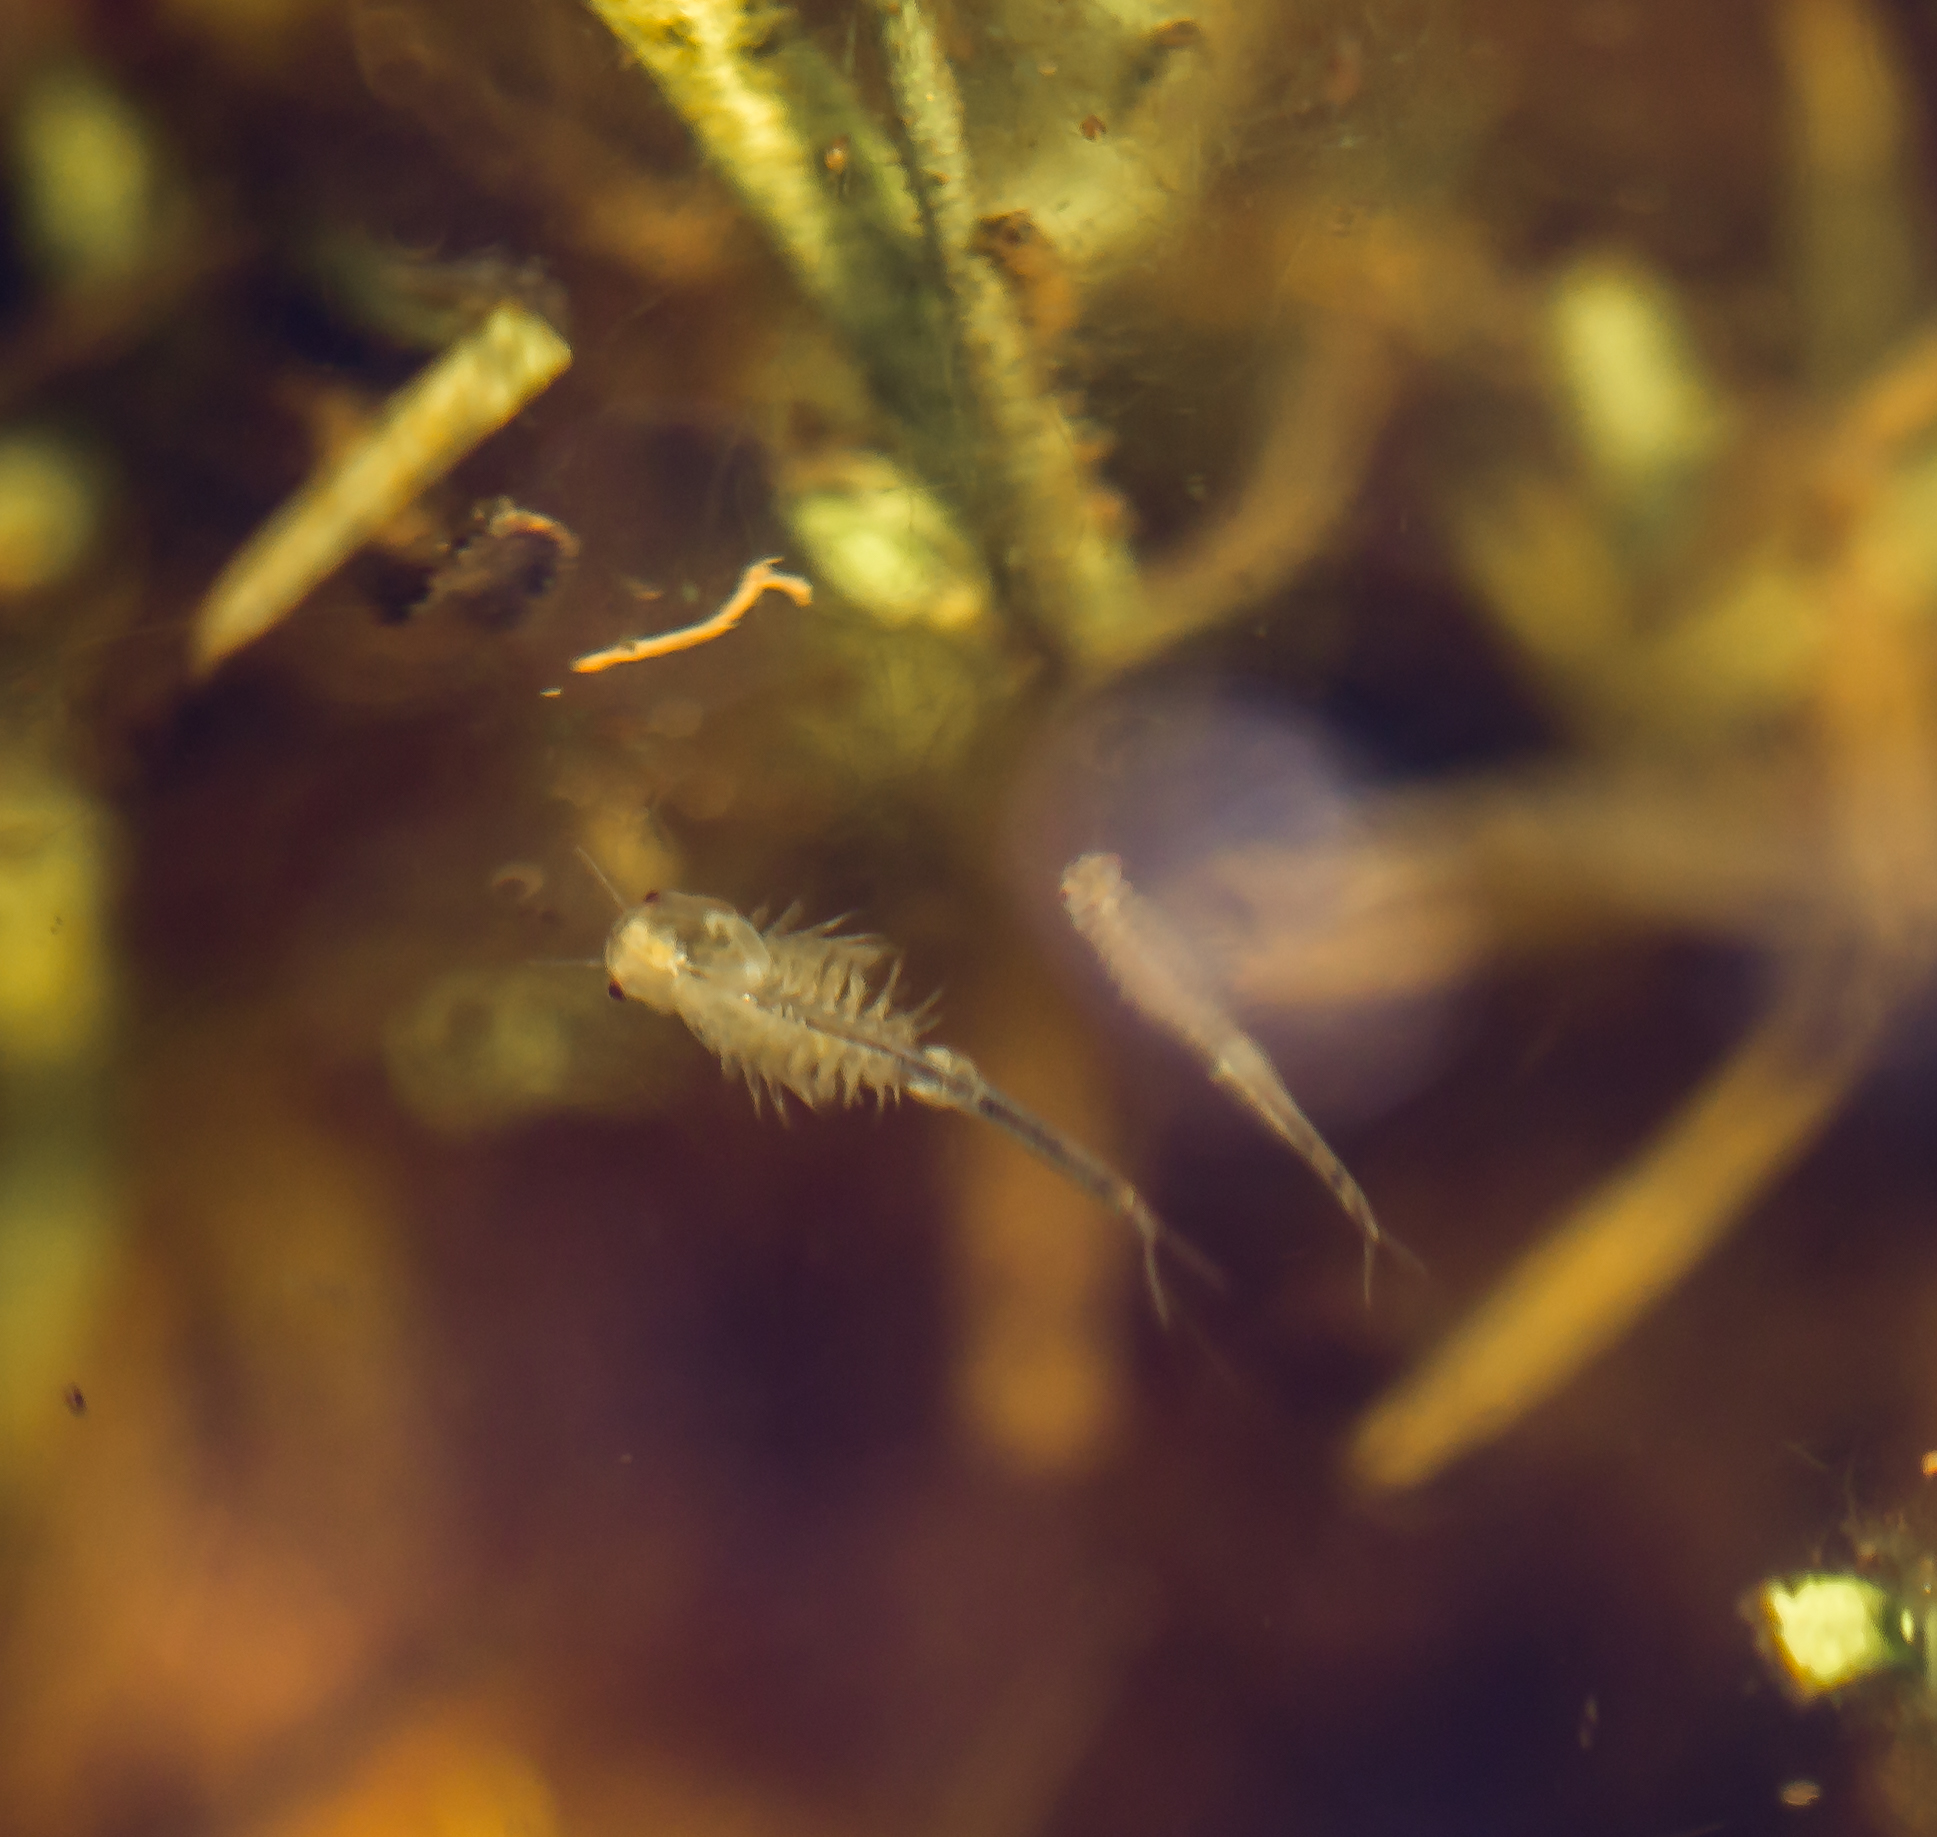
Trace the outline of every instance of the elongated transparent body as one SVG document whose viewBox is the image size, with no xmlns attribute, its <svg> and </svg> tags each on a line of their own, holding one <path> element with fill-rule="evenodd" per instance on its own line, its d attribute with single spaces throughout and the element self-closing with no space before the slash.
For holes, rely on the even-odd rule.
<svg viewBox="0 0 1937 1837">
<path fill-rule="evenodd" d="M 1227 1089 L 1317 1173 L 1364 1238 L 1368 1294 L 1373 1258 L 1381 1243 L 1397 1249 L 1383 1232 L 1361 1188 L 1287 1090 L 1266 1053 L 1224 1010 L 1210 981 L 1165 916 L 1129 885 L 1117 855 L 1099 853 L 1082 856 L 1065 870 L 1061 883 L 1062 900 L 1075 928 L 1091 944 L 1128 1002 L 1188 1047 L 1205 1063 L 1214 1081 Z"/>
<path fill-rule="evenodd" d="M 887 943 L 873 936 L 838 934 L 830 924 L 799 929 L 786 917 L 762 929 L 722 900 L 663 891 L 622 913 L 608 937 L 605 959 L 614 995 L 678 1017 L 727 1070 L 741 1072 L 755 1098 L 793 1095 L 811 1108 L 843 1107 L 871 1095 L 880 1103 L 901 1097 L 987 1119 L 1133 1227 L 1142 1242 L 1146 1273 L 1159 1316 L 1168 1314 L 1156 1260 L 1160 1241 L 1213 1282 L 1216 1274 L 1191 1247 L 1171 1234 L 1126 1180 L 989 1083 L 964 1055 L 922 1041 L 932 1004 L 905 1010 L 893 1000 L 899 958 Z"/>
</svg>

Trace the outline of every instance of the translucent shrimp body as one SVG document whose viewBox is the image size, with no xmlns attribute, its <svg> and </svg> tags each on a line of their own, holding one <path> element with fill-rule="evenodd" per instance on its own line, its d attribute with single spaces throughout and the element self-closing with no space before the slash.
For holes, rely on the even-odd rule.
<svg viewBox="0 0 1937 1837">
<path fill-rule="evenodd" d="M 1364 1238 L 1368 1295 L 1373 1257 L 1381 1244 L 1398 1249 L 1382 1231 L 1362 1190 L 1287 1090 L 1265 1051 L 1223 1010 L 1212 983 L 1163 914 L 1129 885 L 1118 856 L 1098 852 L 1080 857 L 1064 871 L 1060 895 L 1075 928 L 1092 946 L 1126 999 L 1155 1024 L 1183 1042 L 1207 1067 L 1213 1080 L 1229 1091 L 1317 1173 Z"/>
<path fill-rule="evenodd" d="M 797 929 L 786 917 L 762 930 L 724 901 L 685 893 L 659 892 L 621 914 L 608 937 L 605 959 L 614 995 L 678 1017 L 727 1070 L 741 1073 L 755 1098 L 794 1096 L 811 1108 L 844 1107 L 870 1095 L 880 1102 L 908 1098 L 987 1119 L 1133 1227 L 1142 1242 L 1147 1276 L 1160 1317 L 1167 1311 L 1155 1260 L 1160 1239 L 1203 1272 L 1202 1258 L 1170 1233 L 1127 1181 L 987 1082 L 965 1056 L 923 1041 L 929 1008 L 901 1009 L 893 1001 L 898 959 L 890 946 L 874 936 L 839 935 L 828 925 Z"/>
</svg>

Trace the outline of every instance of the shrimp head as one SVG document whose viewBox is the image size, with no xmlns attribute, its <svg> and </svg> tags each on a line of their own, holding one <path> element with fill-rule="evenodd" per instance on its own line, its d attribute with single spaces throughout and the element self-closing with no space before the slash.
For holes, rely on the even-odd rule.
<svg viewBox="0 0 1937 1837">
<path fill-rule="evenodd" d="M 1089 853 L 1075 860 L 1064 871 L 1060 885 L 1061 899 L 1075 926 L 1087 936 L 1093 919 L 1118 898 L 1125 882 L 1121 856 L 1111 853 Z"/>
<path fill-rule="evenodd" d="M 637 1001 L 662 1013 L 680 1013 L 698 988 L 717 998 L 750 994 L 760 989 L 773 973 L 771 953 L 757 928 L 725 901 L 679 892 L 653 893 L 618 918 L 607 939 L 605 961 L 615 997 Z"/>
</svg>

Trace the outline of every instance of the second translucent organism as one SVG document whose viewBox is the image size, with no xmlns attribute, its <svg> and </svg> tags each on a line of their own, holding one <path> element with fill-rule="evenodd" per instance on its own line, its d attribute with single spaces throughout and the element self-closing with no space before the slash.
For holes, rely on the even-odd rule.
<svg viewBox="0 0 1937 1837">
<path fill-rule="evenodd" d="M 1210 1070 L 1211 1076 L 1257 1116 L 1318 1174 L 1364 1237 L 1367 1294 L 1375 1252 L 1381 1244 L 1397 1249 L 1382 1231 L 1362 1190 L 1288 1092 L 1266 1053 L 1222 1008 L 1211 983 L 1164 915 L 1129 885 L 1117 855 L 1093 852 L 1072 862 L 1061 877 L 1062 900 L 1076 929 L 1090 943 L 1128 1001 L 1153 1022 L 1187 1045 Z"/>
</svg>

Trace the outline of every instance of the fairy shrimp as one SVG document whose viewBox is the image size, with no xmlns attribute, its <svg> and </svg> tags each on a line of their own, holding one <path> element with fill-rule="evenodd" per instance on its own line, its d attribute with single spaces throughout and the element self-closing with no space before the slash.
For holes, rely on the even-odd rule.
<svg viewBox="0 0 1937 1837">
<path fill-rule="evenodd" d="M 1212 983 L 1163 913 L 1129 885 L 1117 855 L 1091 852 L 1068 865 L 1061 879 L 1060 896 L 1075 928 L 1088 941 L 1128 1003 L 1189 1048 L 1206 1065 L 1212 1077 L 1269 1128 L 1318 1175 L 1364 1238 L 1367 1297 L 1375 1254 L 1381 1244 L 1406 1255 L 1382 1230 L 1361 1188 L 1288 1091 L 1264 1049 L 1225 1012 Z"/>
<path fill-rule="evenodd" d="M 663 890 L 622 911 L 608 937 L 604 955 L 612 995 L 678 1017 L 729 1073 L 739 1071 L 758 1105 L 765 1094 L 781 1105 L 790 1094 L 811 1109 L 844 1108 L 870 1096 L 880 1105 L 903 1098 L 987 1120 L 1133 1228 L 1141 1241 L 1145 1271 L 1159 1318 L 1168 1317 L 1156 1259 L 1160 1244 L 1213 1283 L 1217 1272 L 1155 1215 L 1128 1181 L 987 1081 L 965 1055 L 923 1041 L 934 1001 L 909 1009 L 895 1002 L 899 955 L 881 937 L 837 932 L 838 921 L 800 928 L 789 914 L 763 928 L 721 899 Z"/>
</svg>

